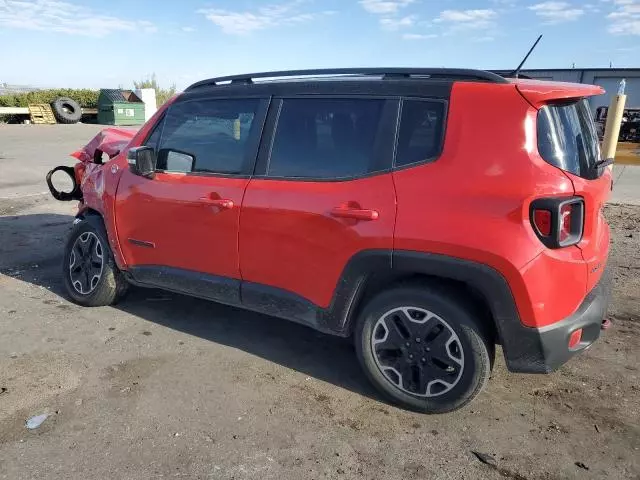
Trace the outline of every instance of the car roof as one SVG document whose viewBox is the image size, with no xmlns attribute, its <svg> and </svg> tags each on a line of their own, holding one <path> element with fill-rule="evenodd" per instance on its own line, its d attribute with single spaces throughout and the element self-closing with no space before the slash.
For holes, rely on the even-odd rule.
<svg viewBox="0 0 640 480">
<path fill-rule="evenodd" d="M 252 85 L 256 80 L 272 82 L 279 79 L 289 81 L 316 81 L 327 78 L 334 81 L 340 81 L 356 79 L 364 80 L 409 79 L 462 81 L 475 81 L 497 83 L 507 83 L 506 79 L 502 76 L 492 72 L 481 70 L 450 68 L 415 68 L 377 67 L 375 68 L 343 68 L 300 70 L 274 71 L 217 77 L 199 81 L 188 87 L 185 91 L 189 91 L 205 87 L 217 86 L 227 84 L 237 84 Z"/>
<path fill-rule="evenodd" d="M 539 107 L 551 101 L 592 96 L 605 93 L 600 86 L 540 80 L 526 78 L 510 78 L 514 72 L 494 72 L 482 70 L 451 68 L 415 68 L 377 67 L 375 68 L 342 68 L 261 72 L 210 78 L 194 83 L 186 89 L 183 98 L 204 95 L 214 93 L 218 96 L 310 94 L 368 94 L 407 95 L 428 93 L 428 96 L 447 98 L 454 82 L 469 82 L 513 86 L 535 107 Z"/>
</svg>

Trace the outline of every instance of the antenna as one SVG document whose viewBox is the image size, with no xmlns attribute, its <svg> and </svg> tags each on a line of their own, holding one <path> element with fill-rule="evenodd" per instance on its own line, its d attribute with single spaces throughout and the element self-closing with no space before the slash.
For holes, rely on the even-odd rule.
<svg viewBox="0 0 640 480">
<path fill-rule="evenodd" d="M 519 73 L 525 63 L 542 38 L 543 35 L 540 35 L 535 42 L 516 69 L 512 72 L 510 76 L 513 76 L 514 78 L 518 78 Z"/>
</svg>

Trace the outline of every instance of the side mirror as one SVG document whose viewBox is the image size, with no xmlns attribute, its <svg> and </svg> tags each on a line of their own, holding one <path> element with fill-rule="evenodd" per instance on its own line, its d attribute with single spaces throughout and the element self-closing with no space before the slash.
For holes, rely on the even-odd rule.
<svg viewBox="0 0 640 480">
<path fill-rule="evenodd" d="M 127 159 L 129 166 L 131 172 L 137 175 L 149 178 L 152 177 L 156 169 L 156 157 L 154 149 L 148 146 L 132 147 L 127 153 Z"/>
</svg>

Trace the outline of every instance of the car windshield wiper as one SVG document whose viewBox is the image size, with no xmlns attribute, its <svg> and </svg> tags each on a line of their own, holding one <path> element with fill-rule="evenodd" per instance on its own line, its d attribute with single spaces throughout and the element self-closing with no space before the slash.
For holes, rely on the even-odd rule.
<svg viewBox="0 0 640 480">
<path fill-rule="evenodd" d="M 613 164 L 614 162 L 614 158 L 609 158 L 605 159 L 602 159 L 596 162 L 595 162 L 594 166 L 597 168 L 602 168 Z"/>
</svg>

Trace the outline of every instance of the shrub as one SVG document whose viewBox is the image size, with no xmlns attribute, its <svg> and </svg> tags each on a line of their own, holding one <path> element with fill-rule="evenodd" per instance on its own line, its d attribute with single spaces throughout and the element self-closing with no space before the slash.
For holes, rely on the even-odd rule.
<svg viewBox="0 0 640 480">
<path fill-rule="evenodd" d="M 62 97 L 67 97 L 72 99 L 79 103 L 81 107 L 88 108 L 96 108 L 99 92 L 100 91 L 88 89 L 49 89 L 47 90 L 40 90 L 23 93 L 19 93 L 4 95 L 0 95 L 0 107 L 26 107 L 30 104 L 50 104 L 56 99 Z"/>
</svg>

